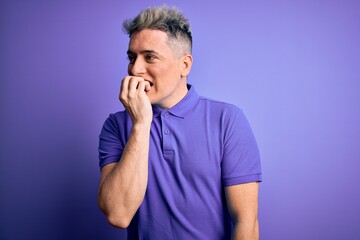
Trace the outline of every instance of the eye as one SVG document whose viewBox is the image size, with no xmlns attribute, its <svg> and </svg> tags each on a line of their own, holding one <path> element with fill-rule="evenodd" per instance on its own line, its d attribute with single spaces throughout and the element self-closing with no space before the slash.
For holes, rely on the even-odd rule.
<svg viewBox="0 0 360 240">
<path fill-rule="evenodd" d="M 145 58 L 147 61 L 153 61 L 157 58 L 153 55 L 146 55 Z"/>
<path fill-rule="evenodd" d="M 130 63 L 134 63 L 136 59 L 135 56 L 129 55 L 128 54 L 127 58 L 129 62 Z"/>
</svg>

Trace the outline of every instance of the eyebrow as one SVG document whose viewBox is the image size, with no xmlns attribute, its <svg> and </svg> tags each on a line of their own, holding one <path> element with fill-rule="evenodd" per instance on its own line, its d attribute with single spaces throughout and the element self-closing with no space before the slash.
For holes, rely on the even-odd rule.
<svg viewBox="0 0 360 240">
<path fill-rule="evenodd" d="M 140 54 L 150 54 L 148 53 L 155 54 L 159 54 L 159 53 L 153 50 L 142 50 L 144 51 L 140 51 Z M 135 54 L 135 52 L 130 50 L 128 50 L 127 52 L 128 56 L 130 54 Z"/>
</svg>

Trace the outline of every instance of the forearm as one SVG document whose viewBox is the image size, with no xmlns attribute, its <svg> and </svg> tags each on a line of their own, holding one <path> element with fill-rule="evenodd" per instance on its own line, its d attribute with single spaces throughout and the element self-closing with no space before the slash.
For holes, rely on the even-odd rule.
<svg viewBox="0 0 360 240">
<path fill-rule="evenodd" d="M 148 162 L 149 144 L 150 126 L 140 125 L 142 126 L 134 126 L 128 141 L 124 149 L 122 156 L 120 160 L 107 176 L 101 179 L 99 191 L 99 206 L 107 216 L 110 223 L 118 227 L 125 228 L 130 222 L 143 200 L 147 186 L 148 174 Z"/>
<path fill-rule="evenodd" d="M 232 240 L 258 240 L 259 238 L 259 225 L 257 220 L 253 221 L 234 222 L 233 236 Z"/>
<path fill-rule="evenodd" d="M 226 186 L 225 190 L 229 211 L 231 215 L 233 223 L 233 233 L 232 235 L 234 240 L 255 240 L 259 239 L 258 209 L 258 189 L 259 185 L 258 182 L 251 182 L 249 183 L 239 184 L 227 187 Z"/>
</svg>

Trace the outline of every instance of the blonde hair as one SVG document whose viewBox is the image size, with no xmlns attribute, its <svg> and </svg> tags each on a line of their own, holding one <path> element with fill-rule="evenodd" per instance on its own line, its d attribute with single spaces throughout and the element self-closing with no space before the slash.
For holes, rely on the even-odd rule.
<svg viewBox="0 0 360 240">
<path fill-rule="evenodd" d="M 142 11 L 134 19 L 124 20 L 123 27 L 126 33 L 131 37 L 134 33 L 147 29 L 160 30 L 164 32 L 168 35 L 169 44 L 173 46 L 175 44 L 180 46 L 183 53 L 187 53 L 191 54 L 192 48 L 192 36 L 189 22 L 183 15 L 179 10 L 174 7 L 161 6 L 159 7 L 150 7 Z"/>
</svg>

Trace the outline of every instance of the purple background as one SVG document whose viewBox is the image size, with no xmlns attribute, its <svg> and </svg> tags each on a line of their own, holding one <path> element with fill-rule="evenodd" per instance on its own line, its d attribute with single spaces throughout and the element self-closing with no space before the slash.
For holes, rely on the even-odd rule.
<svg viewBox="0 0 360 240">
<path fill-rule="evenodd" d="M 191 21 L 194 40 L 194 65 L 189 80 L 200 94 L 233 103 L 243 108 L 251 123 L 261 151 L 264 179 L 260 192 L 260 216 L 261 238 L 281 240 L 295 239 L 360 239 L 360 126 L 360 1 L 300 1 L 225 1 L 208 3 L 191 1 L 99 1 L 94 0 L 84 1 L 7 0 L 0 3 L 1 38 L 0 104 L 1 108 L 0 195 L 0 239 L 123 239 L 126 232 L 110 227 L 98 208 L 96 200 L 99 175 L 97 154 L 98 135 L 104 121 L 110 112 L 115 112 L 122 108 L 117 98 L 120 81 L 126 72 L 126 53 L 128 38 L 121 30 L 122 21 L 133 16 L 146 6 L 165 3 L 178 6 Z"/>
</svg>

